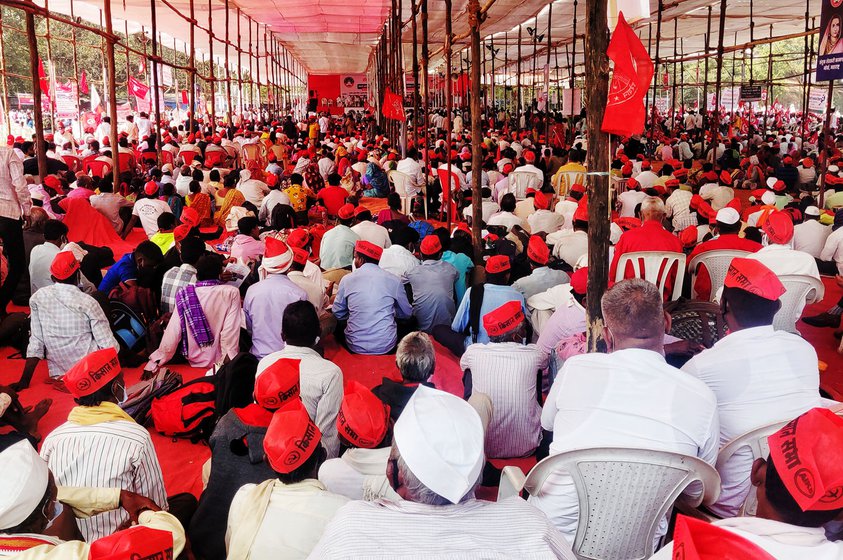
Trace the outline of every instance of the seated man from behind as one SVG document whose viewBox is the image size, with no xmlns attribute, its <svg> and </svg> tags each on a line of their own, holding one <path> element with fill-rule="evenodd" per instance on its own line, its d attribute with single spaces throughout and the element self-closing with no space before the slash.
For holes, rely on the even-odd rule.
<svg viewBox="0 0 843 560">
<path fill-rule="evenodd" d="M 422 386 L 416 391 L 394 428 L 394 439 L 387 469 L 387 476 L 393 488 L 404 500 L 399 501 L 351 502 L 339 510 L 310 556 L 311 559 L 391 558 L 406 555 L 408 551 L 423 551 L 426 557 L 448 556 L 468 559 L 498 557 L 505 558 L 575 558 L 569 546 L 543 515 L 518 497 L 496 503 L 477 500 L 474 496 L 484 465 L 483 443 L 484 437 L 481 419 L 471 405 L 456 396 Z"/>
<path fill-rule="evenodd" d="M 773 318 L 781 305 L 779 299 L 786 290 L 775 274 L 760 262 L 747 258 L 734 258 L 729 267 L 720 304 L 729 331 L 728 335 L 687 362 L 682 370 L 703 381 L 716 396 L 720 431 L 719 444 L 721 448 L 734 439 L 754 429 L 796 416 L 820 405 L 818 359 L 813 346 L 799 336 L 773 328 Z M 708 508 L 719 517 L 732 517 L 737 515 L 750 490 L 750 473 L 752 465 L 752 451 L 748 448 L 739 449 L 720 469 L 721 491 L 717 502 Z"/>
<path fill-rule="evenodd" d="M 601 304 L 605 325 L 603 333 L 610 353 L 591 353 L 568 358 L 554 381 L 542 411 L 541 422 L 544 429 L 553 432 L 550 455 L 577 449 L 604 447 L 642 448 L 684 454 L 714 464 L 718 450 L 717 402 L 714 394 L 704 383 L 667 364 L 664 354 L 664 335 L 670 328 L 670 318 L 663 310 L 661 293 L 655 285 L 639 278 L 617 282 L 603 297 Z M 529 501 L 542 510 L 571 543 L 576 535 L 579 510 L 577 494 L 570 475 L 558 473 L 549 477 L 541 492 Z M 657 536 L 665 534 L 668 521 L 664 518 L 657 531 Z"/>
<path fill-rule="evenodd" d="M 537 235 L 533 235 L 529 239 L 525 253 L 530 264 L 531 274 L 513 282 L 512 287 L 523 294 L 524 298 L 528 299 L 534 295 L 544 292 L 557 285 L 569 283 L 570 279 L 567 273 L 560 270 L 551 269 L 548 265 L 550 257 L 550 251 L 544 240 Z"/>
<path fill-rule="evenodd" d="M 119 407 L 126 399 L 125 382 L 116 352 L 112 347 L 91 353 L 76 364 L 65 376 L 65 384 L 78 405 L 69 412 L 67 421 L 45 437 L 40 454 L 47 462 L 58 485 L 74 487 L 119 487 L 148 497 L 165 510 L 168 506 L 161 469 L 148 431 Z M 78 520 L 79 528 L 86 541 L 90 542 L 113 533 L 129 520 L 127 511 L 116 509 Z"/>
<path fill-rule="evenodd" d="M 526 322 L 520 302 L 511 301 L 483 316 L 483 323 L 491 341 L 486 344 L 473 344 L 467 348 L 460 361 L 460 367 L 465 373 L 466 393 L 478 393 L 488 396 L 493 407 L 489 425 L 486 432 L 485 453 L 490 458 L 522 457 L 531 454 L 539 444 L 541 437 L 541 407 L 538 400 L 537 387 L 541 387 L 541 374 L 546 366 L 546 359 L 534 344 L 526 344 Z"/>
<path fill-rule="evenodd" d="M 326 456 L 320 444 L 321 432 L 309 417 L 303 403 L 295 400 L 274 413 L 264 438 L 263 445 L 266 461 L 277 476 L 258 485 L 246 484 L 239 489 L 231 504 L 226 535 L 227 559 L 263 558 L 306 558 L 320 538 L 327 524 L 348 499 L 330 492 L 316 479 L 319 466 Z"/>
<path fill-rule="evenodd" d="M 408 402 L 419 386 L 434 387 L 433 383 L 429 381 L 435 370 L 435 350 L 429 336 L 422 332 L 412 332 L 405 336 L 398 345 L 396 353 L 396 366 L 402 378 L 402 381 L 395 381 L 388 377 L 382 377 L 382 383 L 372 389 L 374 394 L 389 407 L 392 420 L 397 421 Z"/>
</svg>

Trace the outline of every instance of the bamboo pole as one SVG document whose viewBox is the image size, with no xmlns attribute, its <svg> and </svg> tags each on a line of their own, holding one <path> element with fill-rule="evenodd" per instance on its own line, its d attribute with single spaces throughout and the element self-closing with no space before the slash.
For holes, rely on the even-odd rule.
<svg viewBox="0 0 843 560">
<path fill-rule="evenodd" d="M 650 111 L 650 90 L 648 86 L 645 98 L 645 124 L 649 116 L 650 124 L 652 124 L 652 117 Z M 648 36 L 647 49 L 648 55 L 652 60 L 652 20 L 648 24 Z M 657 82 L 657 74 L 654 68 L 653 79 L 653 92 L 655 96 L 655 86 Z M 577 43 L 574 39 L 573 44 Z M 653 101 L 653 105 L 655 105 L 655 101 Z"/>
<path fill-rule="evenodd" d="M 520 119 L 522 107 L 521 88 L 521 63 L 522 31 L 522 27 L 519 23 L 518 30 L 517 58 L 516 79 L 516 120 L 515 129 L 520 131 Z"/>
<path fill-rule="evenodd" d="M 428 24 L 428 0 L 420 0 L 420 14 L 422 31 L 421 70 L 423 85 L 424 96 L 422 100 L 423 106 L 423 119 L 424 129 L 423 129 L 425 173 L 425 191 L 424 196 L 427 197 L 427 186 L 429 182 L 431 170 L 431 162 L 429 156 L 430 141 L 429 137 L 430 121 L 429 63 Z M 417 88 L 421 87 L 421 84 L 417 84 Z"/>
<path fill-rule="evenodd" d="M 188 132 L 191 136 L 194 134 L 194 128 L 196 104 L 195 94 L 196 90 L 195 80 L 196 76 L 195 51 L 195 11 L 194 0 L 189 0 L 189 8 L 191 23 L 189 27 L 189 67 L 190 67 L 188 75 L 189 98 L 188 119 L 189 123 Z"/>
<path fill-rule="evenodd" d="M 657 88 L 660 80 L 660 50 L 662 23 L 662 16 L 664 5 L 662 0 L 658 0 L 657 26 L 656 31 L 654 68 L 653 93 L 653 103 L 651 117 L 650 137 L 651 141 L 655 139 L 657 123 L 657 96 L 658 92 Z"/>
<path fill-rule="evenodd" d="M 3 24 L 2 11 L 0 8 L 0 85 L 2 85 L 3 91 L 3 98 L 2 103 L 7 130 L 7 134 L 12 135 L 11 123 L 8 105 L 8 101 L 10 97 L 8 87 L 6 72 L 5 53 L 3 29 Z"/>
<path fill-rule="evenodd" d="M 671 137 L 676 129 L 676 118 L 677 114 L 676 99 L 677 77 L 677 65 L 674 61 L 673 66 L 673 77 L 671 85 L 671 92 L 672 96 L 671 103 Z M 678 37 L 678 18 L 674 18 L 674 59 L 677 55 Z"/>
<path fill-rule="evenodd" d="M 160 133 L 161 121 L 161 116 L 159 80 L 159 60 L 156 10 L 156 0 L 150 0 L 151 18 L 152 27 L 151 31 L 152 35 L 152 71 L 153 77 L 152 81 L 153 89 L 153 99 L 155 115 L 154 125 L 153 129 L 157 137 Z M 160 150 L 161 146 L 160 139 L 156 140 L 156 166 L 160 160 Z"/>
<path fill-rule="evenodd" d="M 545 105 L 545 137 L 546 145 L 549 146 L 550 142 L 550 137 L 549 133 L 550 125 L 550 77 L 549 70 L 550 66 L 551 50 L 552 22 L 552 11 L 553 3 L 551 2 L 548 6 L 548 18 L 547 41 L 547 49 L 545 66 L 547 69 L 546 75 L 547 79 L 545 83 L 545 92 L 546 96 Z"/>
<path fill-rule="evenodd" d="M 720 123 L 721 92 L 722 78 L 722 66 L 724 42 L 725 18 L 727 0 L 720 0 L 719 29 L 718 38 L 717 57 L 719 62 L 716 69 L 715 100 L 715 105 L 711 127 L 712 142 L 711 147 L 716 157 L 716 149 L 718 142 Z"/>
<path fill-rule="evenodd" d="M 237 10 L 237 20 L 236 24 L 237 38 L 237 69 L 238 91 L 238 110 L 239 116 L 238 120 L 241 124 L 243 121 L 243 114 L 244 110 L 243 99 L 242 56 L 241 16 L 241 11 L 238 5 Z"/>
<path fill-rule="evenodd" d="M 209 53 L 208 57 L 209 63 L 209 71 L 210 77 L 209 81 L 210 89 L 210 110 L 209 112 L 211 129 L 214 130 L 216 126 L 216 76 L 213 52 L 214 54 L 213 46 L 215 35 L 213 31 L 212 8 L 212 0 L 208 0 L 208 26 L 209 48 Z"/>
<path fill-rule="evenodd" d="M 472 234 L 475 265 L 480 266 L 483 262 L 483 256 L 481 234 L 482 208 L 481 182 L 482 152 L 481 144 L 482 132 L 480 98 L 480 66 L 478 62 L 480 55 L 480 30 L 482 18 L 479 12 L 479 0 L 469 0 L 468 5 L 469 24 L 471 35 L 471 53 L 472 63 L 470 68 L 472 89 L 470 113 L 471 113 L 472 173 Z"/>
<path fill-rule="evenodd" d="M 587 183 L 589 223 L 588 272 L 589 296 L 586 300 L 588 351 L 597 351 L 603 328 L 600 301 L 608 286 L 609 212 L 609 138 L 601 129 L 609 89 L 608 60 L 606 53 L 609 41 L 607 25 L 607 6 L 605 0 L 586 0 L 586 18 L 585 89 L 588 93 L 586 102 L 588 151 L 587 156 Z"/>
<path fill-rule="evenodd" d="M 448 231 L 451 232 L 451 226 L 453 218 L 451 210 L 452 205 L 451 202 L 452 193 L 450 188 L 451 182 L 451 160 L 450 156 L 452 143 L 453 114 L 452 75 L 452 0 L 445 0 L 445 53 L 446 75 L 446 105 L 447 117 L 446 143 L 448 180 L 446 185 L 442 185 L 444 195 L 443 200 L 446 205 L 446 220 Z"/>
<path fill-rule="evenodd" d="M 809 60 L 811 55 L 809 45 L 809 38 L 807 34 L 804 39 L 804 49 L 803 63 L 804 75 L 803 79 L 802 104 L 800 131 L 800 139 L 804 139 L 807 121 L 808 95 L 808 83 L 810 82 L 809 67 Z M 805 23 L 805 32 L 809 31 L 810 27 L 810 0 L 806 0 Z"/>
<path fill-rule="evenodd" d="M 103 0 L 103 16 L 108 37 L 106 39 L 106 61 L 108 68 L 108 97 L 109 111 L 111 123 L 110 132 L 110 141 L 112 149 L 114 192 L 120 192 L 120 163 L 118 155 L 118 137 L 117 114 L 116 89 L 116 73 L 114 57 L 114 39 L 111 9 L 111 0 Z"/>
<path fill-rule="evenodd" d="M 55 64 L 52 55 L 50 23 L 51 19 L 48 15 L 45 19 L 46 32 L 45 39 L 47 50 L 48 66 L 50 78 L 48 84 L 50 91 L 49 99 L 50 127 L 51 132 L 55 133 L 56 127 L 55 96 L 56 73 Z M 49 0 L 44 0 L 45 6 L 45 10 L 49 15 Z"/>
<path fill-rule="evenodd" d="M 698 109 L 704 117 L 703 122 L 703 129 L 706 125 L 708 116 L 708 83 L 709 65 L 710 51 L 711 33 L 712 11 L 712 6 L 709 4 L 707 12 L 707 25 L 705 37 L 704 62 L 703 93 L 703 98 L 701 106 Z M 703 154 L 705 154 L 706 146 L 703 138 L 702 144 L 703 146 Z"/>
<path fill-rule="evenodd" d="M 818 205 L 820 208 L 824 208 L 824 199 L 825 195 L 827 170 L 829 163 L 829 158 L 827 154 L 827 149 L 830 132 L 830 127 L 832 115 L 832 101 L 834 90 L 834 80 L 829 80 L 826 101 L 826 110 L 823 128 L 823 141 L 821 148 L 820 156 L 824 163 L 819 196 Z"/>
<path fill-rule="evenodd" d="M 230 28 L 229 0 L 224 0 L 225 16 L 225 69 L 226 91 L 226 109 L 227 127 L 229 128 L 233 125 L 232 115 L 231 92 L 231 82 L 229 56 L 230 35 L 229 26 Z"/>
<path fill-rule="evenodd" d="M 35 141 L 39 175 L 42 181 L 48 173 L 47 164 L 46 148 L 41 101 L 41 91 L 39 75 L 39 59 L 34 15 L 28 11 L 25 15 L 26 31 L 29 46 L 30 60 L 30 69 L 33 91 L 33 115 L 35 130 Z"/>
<path fill-rule="evenodd" d="M 74 80 L 76 84 L 77 119 L 79 123 L 80 138 L 82 138 L 84 134 L 84 130 L 82 121 L 81 104 L 81 96 L 79 80 L 79 72 L 76 40 L 77 42 L 77 31 L 75 26 L 71 26 L 71 43 L 73 47 L 72 52 L 72 57 L 74 73 Z M 75 19 L 73 3 L 72 1 L 70 4 L 70 11 L 71 19 Z"/>
<path fill-rule="evenodd" d="M 768 117 L 768 109 L 773 98 L 773 83 L 772 78 L 773 56 L 773 44 L 769 43 L 768 68 L 767 81 L 768 87 L 767 98 L 766 98 L 764 118 L 764 135 L 768 129 L 767 121 Z M 769 28 L 770 32 L 770 36 L 772 39 L 773 27 L 771 24 Z"/>
</svg>

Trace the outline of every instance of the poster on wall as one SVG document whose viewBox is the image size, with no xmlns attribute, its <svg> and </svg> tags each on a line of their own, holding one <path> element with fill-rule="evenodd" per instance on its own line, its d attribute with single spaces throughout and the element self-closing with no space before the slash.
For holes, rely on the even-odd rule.
<svg viewBox="0 0 843 560">
<path fill-rule="evenodd" d="M 368 97 L 368 83 L 366 74 L 344 74 L 340 76 L 340 94 L 337 102 L 337 106 L 347 108 L 362 109 Z"/>
<path fill-rule="evenodd" d="M 837 80 L 843 78 L 843 0 L 822 0 L 822 6 L 820 26 L 820 38 L 816 77 L 817 81 Z"/>
<path fill-rule="evenodd" d="M 60 119 L 70 119 L 77 118 L 79 113 L 77 101 L 76 84 L 72 82 L 65 83 L 56 85 L 56 117 Z"/>
</svg>

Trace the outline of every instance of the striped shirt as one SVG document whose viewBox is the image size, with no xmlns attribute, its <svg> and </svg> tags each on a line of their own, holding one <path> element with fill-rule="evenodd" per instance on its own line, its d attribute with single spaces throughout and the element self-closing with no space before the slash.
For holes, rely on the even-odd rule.
<svg viewBox="0 0 843 560">
<path fill-rule="evenodd" d="M 488 457 L 495 458 L 522 457 L 533 452 L 541 440 L 541 407 L 538 402 L 536 390 L 537 372 L 545 367 L 546 358 L 534 344 L 524 345 L 513 342 L 501 343 L 473 344 L 467 348 L 460 361 L 461 370 L 471 370 L 473 391 L 485 394 L 491 399 L 493 407 L 492 418 L 486 433 L 485 450 Z"/>
<path fill-rule="evenodd" d="M 437 560 L 465 560 L 487 558 L 509 558 L 525 560 L 575 559 L 570 547 L 544 515 L 520 498 L 511 498 L 500 502 L 489 502 L 472 499 L 457 505 L 435 506 L 406 501 L 392 502 L 381 500 L 374 502 L 353 501 L 339 509 L 308 558 L 312 560 L 394 559 L 409 560 L 437 558 Z"/>
<path fill-rule="evenodd" d="M 168 506 L 161 468 L 148 431 L 143 427 L 133 422 L 118 420 L 90 425 L 82 425 L 67 421 L 58 427 L 45 438 L 40 453 L 46 461 L 59 486 L 103 488 L 121 488 L 149 498 L 165 510 Z M 86 541 L 90 542 L 113 533 L 130 518 L 124 509 L 118 509 L 99 514 L 89 518 L 78 520 L 79 528 Z"/>
<path fill-rule="evenodd" d="M 0 147 L 0 217 L 19 219 L 25 215 L 29 215 L 32 204 L 29 190 L 24 175 L 23 164 L 19 156 L 9 147 Z"/>
</svg>

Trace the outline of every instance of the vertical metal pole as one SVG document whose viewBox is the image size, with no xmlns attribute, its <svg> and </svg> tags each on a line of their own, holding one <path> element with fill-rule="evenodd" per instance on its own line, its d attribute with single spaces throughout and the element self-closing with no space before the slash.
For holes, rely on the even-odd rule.
<svg viewBox="0 0 843 560">
<path fill-rule="evenodd" d="M 710 51 L 711 33 L 712 11 L 712 6 L 708 5 L 707 24 L 707 29 L 705 37 L 704 77 L 703 80 L 703 100 L 701 105 L 699 108 L 701 114 L 707 117 L 708 111 L 708 100 L 707 96 L 708 92 L 708 83 L 709 65 Z M 705 143 L 703 139 L 703 151 L 705 154 Z M 704 119 L 704 128 L 706 119 Z"/>
<path fill-rule="evenodd" d="M 111 9 L 111 0 L 103 0 L 103 13 L 107 35 L 106 40 L 106 61 L 108 68 L 108 96 L 109 112 L 111 121 L 110 140 L 112 149 L 114 192 L 119 192 L 120 182 L 120 164 L 118 154 L 118 137 L 117 114 L 116 89 L 116 73 L 114 55 L 114 42 L 113 27 Z"/>
<path fill-rule="evenodd" d="M 832 101 L 834 90 L 834 80 L 829 80 L 828 85 L 825 116 L 823 128 L 823 140 L 820 149 L 820 157 L 824 163 L 818 203 L 819 208 L 823 208 L 824 204 L 824 196 L 826 185 L 826 173 L 829 163 L 829 159 L 826 152 L 830 133 L 830 127 L 832 115 Z"/>
<path fill-rule="evenodd" d="M 49 84 L 50 90 L 50 102 L 49 106 L 50 118 L 50 130 L 54 133 L 56 129 L 55 94 L 53 85 L 57 83 L 56 70 L 54 61 L 52 56 L 50 23 L 51 19 L 49 16 L 45 17 L 46 31 L 45 40 L 47 48 L 48 67 L 50 76 Z M 44 0 L 45 9 L 49 14 L 49 0 Z"/>
<path fill-rule="evenodd" d="M 767 80 L 768 87 L 767 96 L 765 104 L 764 119 L 764 135 L 768 129 L 767 119 L 768 121 L 768 110 L 772 102 L 773 96 L 772 70 L 773 60 L 773 43 L 771 42 L 766 45 L 769 47 Z M 771 39 L 773 35 L 773 26 L 769 26 Z"/>
<path fill-rule="evenodd" d="M 677 112 L 676 99 L 677 77 L 677 59 L 678 29 L 678 18 L 674 18 L 674 40 L 673 63 L 673 77 L 671 87 L 672 98 L 671 101 L 671 133 L 676 130 L 676 120 Z"/>
<path fill-rule="evenodd" d="M 417 27 L 416 15 L 417 5 L 416 0 L 411 0 L 411 12 L 412 14 L 411 25 L 413 41 L 412 48 L 412 69 L 414 84 L 413 107 L 413 124 L 412 137 L 413 145 L 418 149 L 418 137 L 417 133 L 419 122 L 419 79 L 418 46 Z"/>
<path fill-rule="evenodd" d="M 548 146 L 550 137 L 549 133 L 550 123 L 550 77 L 549 70 L 550 66 L 551 50 L 552 20 L 552 11 L 553 1 L 548 6 L 548 18 L 547 41 L 546 66 L 548 70 L 547 73 L 547 80 L 545 84 L 545 93 L 546 97 L 545 106 L 545 140 Z"/>
<path fill-rule="evenodd" d="M 239 115 L 238 118 L 239 122 L 242 122 L 244 109 L 243 104 L 243 91 L 242 68 L 241 17 L 241 11 L 239 7 L 237 9 L 237 69 L 238 91 L 238 111 Z"/>
<path fill-rule="evenodd" d="M 255 51 L 256 82 L 257 92 L 257 118 L 259 121 L 263 113 L 261 99 L 261 73 L 259 52 L 260 38 L 259 40 L 260 32 L 259 22 L 255 22 L 255 40 L 256 38 Z M 252 22 L 250 18 L 250 26 Z"/>
<path fill-rule="evenodd" d="M 653 58 L 652 53 L 652 42 L 653 38 L 652 29 L 652 20 L 648 24 L 648 38 L 647 51 L 650 58 Z M 647 121 L 647 117 L 651 115 L 649 108 L 650 108 L 650 90 L 648 87 L 645 97 L 645 124 Z M 653 88 L 653 92 L 655 96 L 655 87 L 658 79 L 654 67 L 653 82 L 654 80 Z M 653 99 L 653 105 L 655 105 L 655 101 Z M 653 121 L 651 117 L 649 121 Z"/>
<path fill-rule="evenodd" d="M 72 55 L 74 74 L 74 81 L 76 85 L 77 119 L 79 123 L 80 138 L 82 138 L 84 132 L 81 115 L 81 94 L 79 84 L 79 73 L 77 51 L 77 46 L 76 42 L 77 38 L 75 26 L 71 26 L 71 33 Z M 73 2 L 70 2 L 70 18 L 75 21 Z"/>
<path fill-rule="evenodd" d="M 802 107 L 801 115 L 800 132 L 800 139 L 804 139 L 807 123 L 808 93 L 808 85 L 810 81 L 810 72 L 809 61 L 811 57 L 811 50 L 809 46 L 809 38 L 808 33 L 810 29 L 810 13 L 810 0 L 806 0 L 805 23 L 805 30 L 806 34 L 804 39 L 803 76 Z"/>
<path fill-rule="evenodd" d="M 810 72 L 813 66 L 813 59 L 815 52 L 815 35 L 811 35 L 810 50 L 808 68 L 808 72 Z M 807 84 L 807 90 L 806 94 L 807 102 L 807 112 L 810 113 L 810 100 L 812 85 L 811 77 L 810 74 L 806 76 Z M 807 115 L 803 114 L 803 118 L 805 122 L 803 122 L 804 131 L 803 134 L 807 134 L 808 130 L 807 119 Z M 812 28 L 815 23 L 815 18 L 812 18 Z"/>
<path fill-rule="evenodd" d="M 264 75 L 267 85 L 267 109 L 268 111 L 271 104 L 271 98 L 270 100 L 271 92 L 270 67 L 270 60 L 269 58 L 270 54 L 268 50 L 267 41 L 267 36 L 268 32 L 266 26 L 264 26 L 264 41 L 265 71 Z M 259 24 L 257 30 L 260 30 Z"/>
<path fill-rule="evenodd" d="M 33 90 L 33 113 L 36 136 L 36 153 L 39 172 L 39 176 L 42 180 L 48 174 L 46 150 L 46 143 L 44 137 L 44 131 L 41 101 L 41 93 L 39 73 L 39 59 L 34 14 L 29 11 L 25 11 L 25 16 L 27 39 L 29 44 L 30 72 Z"/>
</svg>

